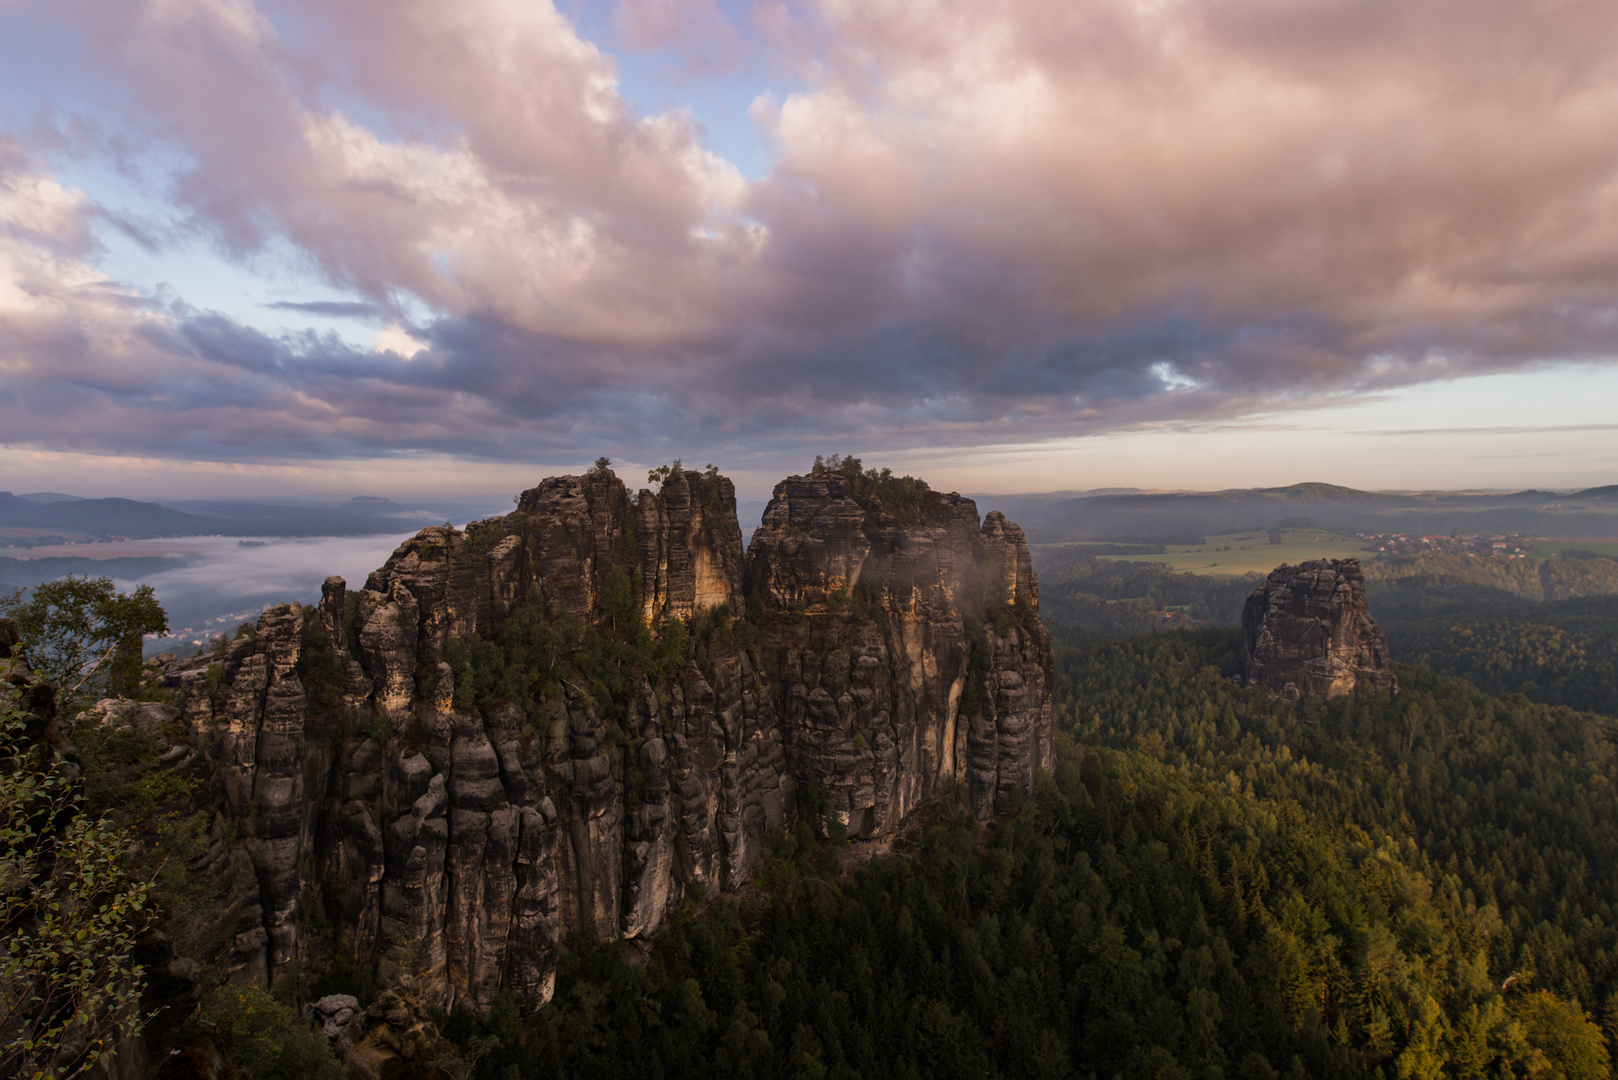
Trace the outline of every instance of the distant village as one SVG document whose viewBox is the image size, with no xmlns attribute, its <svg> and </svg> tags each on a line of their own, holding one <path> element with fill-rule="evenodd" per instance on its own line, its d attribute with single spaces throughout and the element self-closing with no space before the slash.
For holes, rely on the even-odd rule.
<svg viewBox="0 0 1618 1080">
<path fill-rule="evenodd" d="M 227 613 L 201 622 L 194 626 L 182 627 L 172 631 L 167 635 L 147 635 L 152 640 L 182 639 L 175 644 L 182 647 L 187 645 L 200 647 L 221 637 L 227 636 L 244 622 L 254 620 L 263 612 L 265 607 L 261 606 L 237 613 Z M 184 640 L 188 635 L 197 635 L 189 641 Z"/>
<path fill-rule="evenodd" d="M 1528 557 L 1535 536 L 1512 533 L 1492 535 L 1487 534 L 1421 535 L 1397 533 L 1372 533 L 1362 532 L 1355 535 L 1380 554 L 1396 556 L 1411 556 L 1429 552 L 1477 556 L 1519 558 Z"/>
</svg>

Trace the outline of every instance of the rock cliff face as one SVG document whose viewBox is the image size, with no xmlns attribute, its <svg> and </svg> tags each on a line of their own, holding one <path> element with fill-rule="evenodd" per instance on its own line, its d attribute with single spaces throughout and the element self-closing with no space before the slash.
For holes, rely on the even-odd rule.
<svg viewBox="0 0 1618 1080">
<path fill-rule="evenodd" d="M 1033 772 L 1053 764 L 1049 635 L 1037 618 L 1037 588 L 1022 531 L 995 511 L 980 524 L 973 501 L 928 491 L 903 526 L 874 499 L 856 497 L 843 477 L 791 478 L 778 485 L 750 548 L 751 581 L 769 611 L 789 613 L 772 624 L 763 652 L 764 668 L 785 722 L 787 752 L 794 776 L 814 778 L 830 792 L 830 807 L 857 837 L 882 835 L 896 829 L 911 807 L 963 779 L 973 808 L 985 818 L 1004 794 L 1032 788 Z M 798 609 L 818 616 L 795 624 L 790 617 Z M 874 618 L 842 617 L 864 609 Z"/>
<path fill-rule="evenodd" d="M 1364 580 L 1357 559 L 1308 561 L 1296 566 L 1279 566 L 1246 600 L 1242 618 L 1248 683 L 1266 686 L 1292 699 L 1305 694 L 1332 696 L 1351 694 L 1358 685 L 1397 690 L 1397 681 L 1392 671 L 1385 636 L 1369 612 L 1364 590 Z"/>
<path fill-rule="evenodd" d="M 580 934 L 649 936 L 694 881 L 725 890 L 742 886 L 770 828 L 795 826 L 810 806 L 864 839 L 892 834 L 912 807 L 960 781 L 979 815 L 1032 786 L 1035 772 L 1052 764 L 1051 658 L 1023 533 L 997 513 L 980 522 L 971 500 L 913 488 L 902 522 L 839 476 L 782 481 L 745 555 L 729 480 L 686 472 L 634 497 L 611 472 L 548 479 L 520 497 L 516 512 L 467 526 L 423 529 L 355 592 L 329 578 L 319 606 L 271 608 L 223 654 L 177 668 L 184 720 L 209 736 L 221 801 L 256 870 L 259 926 L 235 939 L 237 979 L 263 982 L 300 963 L 400 968 L 427 1005 L 484 1009 L 504 986 L 529 1010 L 552 996 L 559 941 Z"/>
</svg>

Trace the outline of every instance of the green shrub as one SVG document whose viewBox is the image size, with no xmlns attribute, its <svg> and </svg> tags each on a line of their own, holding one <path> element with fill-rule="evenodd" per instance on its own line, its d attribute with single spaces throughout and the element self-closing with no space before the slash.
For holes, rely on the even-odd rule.
<svg viewBox="0 0 1618 1080">
<path fill-rule="evenodd" d="M 305 609 L 301 648 L 296 670 L 309 702 L 322 709 L 333 709 L 340 701 L 345 674 L 341 660 L 320 620 L 316 608 Z M 208 670 L 210 696 L 217 685 L 218 677 L 213 674 L 214 664 Z"/>
<path fill-rule="evenodd" d="M 79 784 L 28 735 L 35 718 L 22 710 L 12 685 L 0 683 L 0 895 L 0 1075 L 34 1077 L 79 1075 L 138 1025 L 145 972 L 134 959 L 137 939 L 151 919 L 150 884 L 131 866 L 128 853 L 133 833 L 111 815 L 91 819 Z"/>
<path fill-rule="evenodd" d="M 840 476 L 847 482 L 853 495 L 873 499 L 901 525 L 913 525 L 919 522 L 926 497 L 930 490 L 926 483 L 909 475 L 895 476 L 890 468 L 865 469 L 860 459 L 851 455 L 832 454 L 828 457 L 816 456 L 810 475 L 816 477 Z"/>
<path fill-rule="evenodd" d="M 380 745 L 385 745 L 395 733 L 395 725 L 392 719 L 381 713 L 376 713 L 365 724 L 365 732 L 368 738 Z"/>
<path fill-rule="evenodd" d="M 303 1021 L 294 1009 L 262 990 L 226 985 L 210 993 L 203 1002 L 197 1023 L 201 1033 L 220 1059 L 256 1080 L 344 1080 L 346 1072 L 322 1035 Z"/>
</svg>

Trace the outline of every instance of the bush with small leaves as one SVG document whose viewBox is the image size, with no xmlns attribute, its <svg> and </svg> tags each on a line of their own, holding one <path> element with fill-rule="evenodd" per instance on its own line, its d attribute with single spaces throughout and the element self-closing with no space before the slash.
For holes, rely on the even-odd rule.
<svg viewBox="0 0 1618 1080">
<path fill-rule="evenodd" d="M 0 1075 L 54 1080 L 83 1074 L 143 1022 L 138 1009 L 145 975 L 133 958 L 136 940 L 150 920 L 150 884 L 132 871 L 126 854 L 131 841 L 129 830 L 108 818 L 91 819 L 84 811 L 82 785 L 54 759 L 52 752 L 30 736 L 28 720 L 10 683 L 0 683 Z"/>
<path fill-rule="evenodd" d="M 295 1009 L 260 989 L 224 985 L 205 997 L 197 1022 L 197 1029 L 219 1058 L 254 1080 L 343 1080 L 347 1073 L 321 1034 L 301 1019 Z"/>
</svg>

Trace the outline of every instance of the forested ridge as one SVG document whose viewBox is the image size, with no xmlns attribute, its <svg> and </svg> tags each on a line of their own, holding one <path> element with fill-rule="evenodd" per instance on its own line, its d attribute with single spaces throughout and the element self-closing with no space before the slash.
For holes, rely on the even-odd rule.
<svg viewBox="0 0 1618 1080">
<path fill-rule="evenodd" d="M 480 1077 L 630 1076 L 1103 1077 L 1606 1076 L 1618 1007 L 1614 975 L 1618 805 L 1610 787 L 1615 748 L 1612 719 L 1512 698 L 1497 699 L 1419 667 L 1401 667 L 1402 693 L 1290 704 L 1231 682 L 1239 639 L 1227 631 L 1203 631 L 1065 647 L 1058 652 L 1059 765 L 1022 807 L 984 827 L 947 799 L 929 809 L 897 853 L 863 862 L 850 856 L 836 826 L 776 836 L 753 890 L 738 899 L 691 898 L 645 956 L 620 943 L 582 948 L 566 959 L 553 1003 L 525 1020 L 503 1002 L 485 1026 L 464 1013 L 443 1020 Z"/>
<path fill-rule="evenodd" d="M 1212 576 L 1177 571 L 1162 563 L 1113 561 L 1097 557 L 1095 546 L 1046 548 L 1038 553 L 1042 612 L 1054 622 L 1093 635 L 1111 637 L 1147 633 L 1164 626 L 1163 611 L 1172 612 L 1170 625 L 1189 626 L 1195 624 L 1222 626 L 1239 625 L 1242 606 L 1248 594 L 1262 581 L 1262 575 Z"/>
<path fill-rule="evenodd" d="M 1588 552 L 1568 550 L 1544 559 L 1511 559 L 1428 552 L 1413 556 L 1378 556 L 1368 553 L 1361 563 L 1373 612 L 1387 630 L 1424 620 L 1520 612 L 1553 602 L 1618 594 L 1618 560 Z M 1221 575 L 1176 570 L 1166 563 L 1115 561 L 1097 556 L 1124 552 L 1122 546 L 1085 545 L 1036 548 L 1043 613 L 1056 623 L 1094 636 L 1126 636 L 1164 628 L 1161 611 L 1172 611 L 1171 627 L 1239 625 L 1245 597 L 1263 580 L 1263 574 Z"/>
<path fill-rule="evenodd" d="M 1056 766 L 1029 797 L 979 824 L 958 791 L 920 807 L 890 852 L 855 849 L 815 785 L 802 789 L 804 825 L 767 837 L 768 854 L 741 895 L 690 894 L 652 942 L 568 942 L 551 1003 L 524 1017 L 508 991 L 485 1019 L 463 1009 L 435 1020 L 450 1042 L 410 1059 L 404 1077 L 509 1080 L 561 1077 L 1569 1077 L 1609 1077 L 1618 1031 L 1618 807 L 1613 788 L 1618 719 L 1543 699 L 1599 705 L 1616 619 L 1613 597 L 1468 608 L 1451 575 L 1402 587 L 1408 619 L 1401 692 L 1289 702 L 1239 683 L 1239 631 L 1173 631 L 1113 640 L 1064 629 L 1055 654 Z M 541 623 L 521 604 L 497 641 L 478 640 L 447 655 L 461 705 L 542 697 L 553 668 L 612 702 L 625 669 L 648 672 L 757 635 L 752 599 L 736 617 L 717 610 L 657 643 L 636 620 L 625 577 L 608 575 L 599 626 Z M 382 975 L 324 961 L 279 978 L 272 992 L 210 986 L 164 1076 L 337 1076 L 342 1067 L 296 1006 L 333 992 L 388 1010 Z M 209 894 L 175 882 L 204 843 L 197 818 L 175 817 L 186 798 L 185 779 L 141 766 L 163 748 L 86 722 L 74 727 L 87 809 L 127 821 L 173 871 L 155 881 L 153 898 L 181 947 L 229 927 L 208 921 Z M 1118 590 L 1183 584 L 1155 567 L 1074 565 L 1075 579 L 1113 577 Z M 335 695 L 330 649 L 315 649 L 308 623 L 299 673 L 314 698 Z M 854 597 L 841 618 L 874 619 Z"/>
<path fill-rule="evenodd" d="M 1618 560 L 1571 550 L 1543 560 L 1491 558 L 1429 552 L 1413 557 L 1369 558 L 1362 562 L 1367 598 L 1396 658 L 1461 677 L 1491 694 L 1523 693 L 1532 700 L 1618 715 Z M 1239 626 L 1243 604 L 1262 576 L 1217 576 L 1175 571 L 1165 564 L 1097 559 L 1092 546 L 1039 548 L 1042 612 L 1056 623 L 1091 638 L 1114 638 L 1188 626 Z"/>
<path fill-rule="evenodd" d="M 1388 627 L 1388 635 L 1395 654 L 1467 680 L 1488 693 L 1519 692 L 1538 702 L 1566 705 L 1618 716 L 1618 596 L 1597 596 L 1546 603 L 1518 605 L 1483 613 L 1421 619 Z"/>
</svg>

